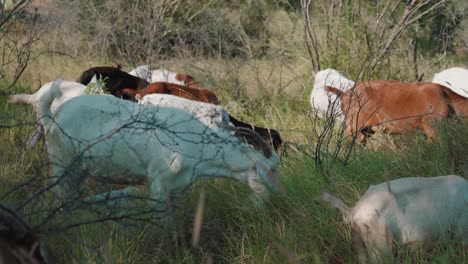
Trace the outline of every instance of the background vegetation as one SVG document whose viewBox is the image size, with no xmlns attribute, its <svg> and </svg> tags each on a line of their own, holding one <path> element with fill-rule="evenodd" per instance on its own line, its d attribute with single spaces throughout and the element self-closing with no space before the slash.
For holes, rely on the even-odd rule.
<svg viewBox="0 0 468 264">
<path fill-rule="evenodd" d="M 4 6 L 0 18 L 0 198 L 11 203 L 42 236 L 51 263 L 349 263 L 355 261 L 350 248 L 350 228 L 343 224 L 338 213 L 317 201 L 316 197 L 325 189 L 337 193 L 350 205 L 354 204 L 370 185 L 401 177 L 457 174 L 468 177 L 468 124 L 439 123 L 439 138 L 429 144 L 419 132 L 405 136 L 375 138 L 369 147 L 340 145 L 339 130 L 328 131 L 310 110 L 309 97 L 317 70 L 335 68 L 354 80 L 389 79 L 405 81 L 430 81 L 434 73 L 453 66 L 468 66 L 468 4 L 463 0 L 441 1 L 303 0 L 189 1 L 113 0 L 50 0 L 46 1 L 14 1 Z M 34 92 L 43 84 L 57 78 L 76 80 L 83 70 L 93 66 L 110 65 L 121 63 L 128 72 L 136 66 L 145 64 L 191 74 L 206 87 L 214 89 L 229 112 L 240 119 L 260 126 L 278 129 L 286 143 L 282 155 L 281 174 L 287 193 L 274 195 L 262 212 L 248 203 L 249 190 L 236 183 L 218 180 L 198 182 L 182 202 L 173 230 L 162 230 L 153 222 L 128 219 L 85 224 L 96 212 L 88 211 L 72 212 L 73 222 L 67 212 L 54 212 L 49 219 L 51 197 L 34 197 L 44 184 L 43 178 L 48 176 L 45 145 L 26 151 L 21 147 L 35 128 L 35 118 L 30 106 L 6 104 L 7 95 L 19 92 Z M 453 241 L 442 243 L 429 253 L 401 254 L 401 262 L 466 263 L 468 256 L 467 246 Z M 193 216 L 201 189 L 206 193 L 204 220 L 200 239 L 196 245 L 191 244 Z M 327 133 L 334 133 L 327 145 L 322 136 Z"/>
</svg>

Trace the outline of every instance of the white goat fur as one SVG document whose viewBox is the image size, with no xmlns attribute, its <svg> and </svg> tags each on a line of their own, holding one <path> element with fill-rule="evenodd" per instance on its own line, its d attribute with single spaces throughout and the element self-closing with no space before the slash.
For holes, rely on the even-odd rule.
<svg viewBox="0 0 468 264">
<path fill-rule="evenodd" d="M 452 175 L 435 177 L 414 177 L 397 179 L 389 182 L 391 193 L 389 191 L 387 182 L 370 187 L 361 198 L 354 208 L 349 208 L 338 198 L 324 191 L 321 198 L 342 212 L 345 221 L 351 224 L 353 231 L 353 236 L 360 263 L 382 263 L 382 255 L 391 256 L 395 243 L 402 245 L 427 245 L 445 239 L 451 235 L 468 243 L 468 212 L 467 208 L 468 196 L 468 181 L 459 176 Z"/>
<path fill-rule="evenodd" d="M 258 195 L 266 197 L 268 192 L 263 182 L 275 187 L 279 176 L 276 169 L 279 164 L 279 158 L 275 153 L 268 159 L 260 152 L 243 143 L 224 129 L 213 130 L 209 128 L 188 112 L 177 108 L 135 104 L 131 102 L 108 96 L 84 95 L 67 102 L 58 109 L 53 120 L 45 117 L 40 119 L 45 131 L 49 155 L 54 175 L 61 176 L 67 170 L 67 175 L 60 183 L 65 195 L 78 189 L 80 169 L 87 175 L 121 184 L 148 184 L 151 198 L 162 202 L 154 206 L 158 207 L 166 205 L 170 197 L 188 188 L 199 177 L 228 177 L 246 184 Z M 40 116 L 52 116 L 50 105 L 54 98 L 60 96 L 60 89 L 50 90 L 46 98 L 41 101 Z"/>
<path fill-rule="evenodd" d="M 189 112 L 194 115 L 197 119 L 210 128 L 215 129 L 219 127 L 219 125 L 229 125 L 229 115 L 226 111 L 221 105 L 217 105 L 195 101 L 171 95 L 165 94 L 150 94 L 144 96 L 140 101 L 139 99 L 139 104 L 148 105 L 156 105 L 169 107 L 173 107 L 185 110 Z M 137 101 L 139 97 L 137 94 Z"/>
<path fill-rule="evenodd" d="M 314 86 L 310 96 L 310 100 L 311 106 L 313 111 L 317 111 L 318 114 L 322 117 L 332 116 L 341 121 L 344 119 L 341 110 L 341 105 L 340 101 L 335 94 L 329 93 L 325 91 L 325 86 L 329 86 L 345 91 L 355 86 L 355 82 L 348 79 L 343 75 L 337 71 L 333 69 L 327 69 L 318 72 L 315 76 Z"/>
<path fill-rule="evenodd" d="M 438 73 L 434 75 L 432 82 L 439 84 L 446 87 L 450 89 L 454 92 L 461 96 L 468 98 L 468 69 L 457 67 L 452 67 L 454 68 L 449 68 Z"/>
<path fill-rule="evenodd" d="M 59 89 L 61 95 L 55 98 L 52 103 L 51 108 L 51 112 L 55 113 L 57 108 L 64 103 L 72 98 L 83 95 L 87 94 L 87 89 L 88 87 L 80 83 L 72 81 L 66 81 L 58 79 L 52 82 L 47 83 L 40 88 L 33 94 L 16 94 L 9 97 L 8 103 L 25 103 L 30 104 L 33 106 L 38 119 L 39 117 L 38 112 L 38 108 L 42 101 L 44 96 L 48 94 L 54 85 Z M 40 128 L 38 128 L 27 144 L 27 148 L 30 148 L 37 144 L 41 137 Z M 92 89 L 103 95 L 105 93 L 94 75 L 90 83 L 95 83 L 96 87 Z"/>
<path fill-rule="evenodd" d="M 12 95 L 9 99 L 9 103 L 25 103 L 33 105 L 33 106 L 37 114 L 38 107 L 40 104 L 41 100 L 45 95 L 49 93 L 54 83 L 60 89 L 61 95 L 54 100 L 51 106 L 51 111 L 54 113 L 59 106 L 71 98 L 85 94 L 86 86 L 76 82 L 70 81 L 57 80 L 52 82 L 47 83 L 40 88 L 36 93 L 32 94 L 18 94 Z"/>
<path fill-rule="evenodd" d="M 177 80 L 176 77 L 177 73 L 164 69 L 151 70 L 149 66 L 147 65 L 141 65 L 143 66 L 139 66 L 128 73 L 130 74 L 138 77 L 144 79 L 150 83 L 161 82 L 167 82 L 176 84 L 181 85 L 189 85 L 183 81 Z"/>
</svg>

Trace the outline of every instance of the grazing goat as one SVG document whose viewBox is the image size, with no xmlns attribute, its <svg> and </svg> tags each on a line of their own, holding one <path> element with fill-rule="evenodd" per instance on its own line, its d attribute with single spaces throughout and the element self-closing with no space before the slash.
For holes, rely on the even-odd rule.
<svg viewBox="0 0 468 264">
<path fill-rule="evenodd" d="M 310 103 L 313 111 L 323 118 L 331 117 L 337 120 L 343 121 L 342 113 L 340 107 L 340 102 L 338 98 L 335 94 L 326 93 L 325 88 L 327 86 L 338 88 L 342 92 L 346 91 L 355 86 L 355 82 L 348 79 L 343 75 L 337 71 L 333 69 L 327 69 L 318 72 L 315 76 L 314 86 L 310 96 Z"/>
<path fill-rule="evenodd" d="M 281 190 L 278 171 L 279 158 L 270 148 L 267 143 L 259 141 L 263 146 L 263 153 L 242 143 L 239 139 L 231 135 L 231 130 L 237 131 L 239 129 L 227 126 L 223 129 L 213 129 L 209 128 L 188 112 L 177 108 L 135 104 L 131 102 L 108 96 L 85 95 L 70 100 L 61 106 L 53 116 L 50 106 L 54 99 L 60 95 L 60 89 L 50 89 L 48 96 L 41 101 L 40 116 L 44 116 L 39 121 L 45 129 L 48 151 L 53 173 L 57 177 L 62 176 L 59 181 L 58 191 L 69 197 L 77 197 L 81 175 L 89 175 L 93 178 L 119 184 L 148 185 L 152 205 L 160 212 L 166 210 L 171 197 L 181 193 L 199 178 L 226 177 L 239 181 L 249 186 L 254 192 L 262 197 L 267 197 L 268 191 L 264 183 L 276 190 Z M 253 131 L 244 131 L 254 137 L 260 137 Z"/>
<path fill-rule="evenodd" d="M 468 200 L 468 181 L 459 176 L 450 175 L 429 178 L 419 177 L 402 178 L 370 187 L 361 198 L 354 208 L 349 208 L 338 198 L 326 192 L 322 194 L 321 199 L 341 211 L 345 222 L 349 223 L 352 227 L 353 243 L 360 263 L 383 263 L 382 257 L 391 256 L 396 250 L 396 245 L 421 246 L 428 246 L 444 239 L 461 239 L 464 243 L 468 242 L 468 212 L 466 204 Z"/>
<path fill-rule="evenodd" d="M 74 97 L 80 96 L 86 94 L 93 93 L 104 94 L 104 92 L 97 81 L 94 75 L 90 83 L 96 83 L 97 86 L 90 90 L 89 87 L 76 82 L 70 81 L 64 81 L 59 79 L 55 81 L 47 83 L 40 88 L 36 93 L 32 94 L 16 94 L 9 97 L 8 103 L 25 103 L 33 105 L 34 109 L 37 114 L 40 103 L 44 95 L 48 94 L 54 85 L 57 86 L 61 93 L 60 97 L 55 98 L 51 106 L 52 113 L 55 113 L 57 108 L 65 102 Z M 42 129 L 39 125 L 38 128 L 34 134 L 28 142 L 27 141 L 26 148 L 28 149 L 36 145 L 41 138 L 42 132 L 41 134 Z M 41 118 L 38 115 L 37 118 Z"/>
<path fill-rule="evenodd" d="M 158 93 L 163 94 L 169 94 L 196 101 L 214 104 L 219 104 L 219 101 L 217 97 L 211 90 L 205 89 L 201 89 L 184 86 L 163 82 L 158 82 L 152 84 L 145 88 L 138 91 L 123 89 L 122 92 L 135 97 L 136 98 L 141 98 L 148 94 L 154 94 Z M 260 136 L 277 150 L 279 149 L 282 143 L 280 135 L 276 130 L 258 127 L 248 124 L 242 122 L 229 115 L 229 120 L 234 126 L 252 129 L 260 135 Z M 249 137 L 247 141 L 250 144 L 254 144 L 253 139 L 255 138 Z M 238 132 L 236 135 L 241 136 Z"/>
<path fill-rule="evenodd" d="M 123 71 L 118 67 L 93 67 L 83 72 L 77 81 L 83 85 L 87 85 L 91 80 L 93 76 L 97 76 L 98 79 L 104 80 L 107 91 L 113 95 L 117 97 L 122 97 L 126 99 L 124 94 L 121 93 L 121 89 L 125 88 L 134 90 L 141 89 L 145 87 L 150 84 L 145 80 L 140 78 L 129 74 Z"/>
<path fill-rule="evenodd" d="M 329 86 L 325 89 L 335 94 L 340 98 L 342 111 L 345 116 L 346 132 L 350 139 L 355 139 L 359 142 L 365 143 L 367 137 L 379 130 L 380 126 L 386 132 L 394 134 L 399 134 L 414 130 L 421 130 L 431 139 L 436 136 L 436 131 L 432 126 L 433 122 L 450 116 L 455 113 L 444 91 L 444 87 L 437 84 L 429 83 L 404 83 L 396 81 L 370 81 L 358 83 L 354 88 L 344 92 Z"/>
<path fill-rule="evenodd" d="M 221 105 L 217 105 L 201 102 L 191 100 L 180 97 L 167 94 L 149 94 L 140 99 L 139 95 L 136 95 L 136 100 L 137 98 L 139 104 L 146 105 L 151 105 L 169 107 L 173 107 L 185 110 L 189 112 L 194 115 L 197 119 L 208 127 L 212 129 L 216 129 L 222 126 L 229 125 L 229 116 L 225 109 Z"/>
<path fill-rule="evenodd" d="M 241 127 L 251 129 L 257 133 L 269 144 L 274 147 L 275 151 L 278 151 L 282 144 L 282 140 L 279 132 L 273 129 L 259 127 L 249 124 L 245 123 L 234 118 L 233 116 L 229 115 L 229 121 L 236 127 Z M 246 139 L 248 144 L 253 144 L 252 140 L 255 140 L 251 137 Z M 239 133 L 238 136 L 240 136 Z"/>
<path fill-rule="evenodd" d="M 212 90 L 195 88 L 166 82 L 157 82 L 149 85 L 145 88 L 139 90 L 127 89 L 122 89 L 121 92 L 126 95 L 130 98 L 132 97 L 134 98 L 138 94 L 141 98 L 146 95 L 155 93 L 164 94 L 169 94 L 181 97 L 192 100 L 197 101 L 215 104 L 219 104 L 219 100 Z"/>
<path fill-rule="evenodd" d="M 198 83 L 194 79 L 193 77 L 187 74 L 178 73 L 174 72 L 164 69 L 151 70 L 148 65 L 142 65 L 144 66 L 139 66 L 128 73 L 146 80 L 146 81 L 150 83 L 161 82 L 166 82 L 196 88 L 201 88 Z"/>
<path fill-rule="evenodd" d="M 0 263 L 36 264 L 46 263 L 38 237 L 35 233 L 10 207 L 0 202 Z"/>
<path fill-rule="evenodd" d="M 136 98 L 140 104 L 168 106 L 183 109 L 191 113 L 207 126 L 211 128 L 218 128 L 220 124 L 223 125 L 228 125 L 230 123 L 236 127 L 248 128 L 256 132 L 268 143 L 278 150 L 282 143 L 281 137 L 276 130 L 263 128 L 244 123 L 236 119 L 227 113 L 225 109 L 221 106 L 190 100 L 183 98 L 165 94 L 151 94 L 144 96 L 140 101 L 140 97 L 137 93 Z M 245 139 L 248 144 L 255 146 L 258 139 L 249 136 L 244 138 L 243 132 L 239 131 L 235 133 L 235 135 Z"/>
</svg>

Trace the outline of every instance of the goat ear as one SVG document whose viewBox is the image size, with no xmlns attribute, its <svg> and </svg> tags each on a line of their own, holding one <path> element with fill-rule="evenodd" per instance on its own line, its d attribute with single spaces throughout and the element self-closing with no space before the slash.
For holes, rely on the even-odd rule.
<svg viewBox="0 0 468 264">
<path fill-rule="evenodd" d="M 325 90 L 334 94 L 340 97 L 343 93 L 343 92 L 336 88 L 329 86 L 325 86 Z"/>
</svg>

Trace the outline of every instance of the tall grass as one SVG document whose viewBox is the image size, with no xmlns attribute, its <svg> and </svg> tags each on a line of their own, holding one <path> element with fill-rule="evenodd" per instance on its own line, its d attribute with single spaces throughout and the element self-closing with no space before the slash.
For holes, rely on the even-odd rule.
<svg viewBox="0 0 468 264">
<path fill-rule="evenodd" d="M 81 226 L 65 231 L 45 233 L 42 237 L 52 263 L 203 263 L 281 263 L 297 261 L 303 263 L 346 263 L 355 262 L 351 247 L 350 228 L 343 224 L 339 214 L 316 199 L 324 189 L 338 194 L 350 206 L 354 204 L 370 185 L 380 183 L 386 180 L 412 176 L 432 176 L 454 174 L 467 175 L 468 140 L 466 136 L 467 123 L 443 123 L 438 125 L 439 137 L 430 143 L 419 133 L 393 138 L 393 145 L 383 144 L 377 149 L 358 146 L 350 164 L 335 163 L 329 175 L 320 174 L 306 147 L 303 153 L 290 152 L 282 157 L 281 173 L 286 192 L 282 194 L 274 194 L 263 210 L 253 207 L 248 198 L 250 192 L 245 186 L 225 180 L 210 180 L 198 182 L 182 200 L 172 228 L 165 230 L 154 224 L 127 220 Z M 46 175 L 47 171 L 43 166 L 47 160 L 45 150 L 40 145 L 27 153 L 17 148 L 18 140 L 27 136 L 34 126 L 1 129 L 0 144 L 2 150 L 0 177 L 3 193 L 41 170 Z M 402 253 L 400 257 L 403 262 L 424 262 L 465 263 L 468 254 L 467 247 L 455 242 L 441 244 L 429 253 Z M 196 247 L 190 246 L 194 211 L 197 206 L 197 198 L 202 187 L 206 193 L 205 209 L 200 240 Z M 33 114 L 27 106 L 7 105 L 2 98 L 0 105 L 5 114 L 27 120 Z M 7 200 L 14 204 L 35 190 L 33 186 L 9 196 Z M 302 121 L 301 117 L 291 116 L 289 111 L 278 111 L 275 120 L 290 119 Z M 84 219 L 94 212 L 84 210 L 79 213 Z M 64 213 L 58 221 L 66 223 L 68 215 Z M 43 198 L 42 205 L 49 203 L 48 198 Z"/>
<path fill-rule="evenodd" d="M 447 175 L 454 174 L 468 177 L 468 123 L 437 123 L 439 136 L 429 143 L 422 133 L 391 137 L 382 136 L 372 141 L 369 147 L 356 146 L 350 163 L 333 162 L 325 172 L 313 160 L 313 143 L 317 141 L 312 132 L 315 124 L 311 121 L 309 99 L 313 81 L 302 39 L 303 21 L 291 1 L 279 1 L 289 9 L 266 7 L 256 18 L 252 10 L 240 21 L 240 10 L 233 10 L 227 20 L 238 26 L 245 26 L 248 21 L 260 21 L 259 27 L 247 32 L 263 36 L 250 41 L 249 36 L 243 36 L 246 57 L 198 56 L 185 56 L 166 58 L 148 58 L 148 61 L 125 57 L 116 58 L 128 72 L 136 65 L 149 63 L 175 71 L 189 73 L 205 87 L 211 88 L 219 95 L 222 104 L 236 118 L 260 126 L 277 129 L 285 142 L 293 143 L 300 151 L 295 151 L 287 147 L 283 154 L 280 169 L 286 193 L 273 195 L 262 210 L 254 207 L 248 198 L 250 191 L 243 185 L 225 180 L 208 180 L 197 182 L 181 200 L 172 226 L 165 230 L 149 221 L 123 220 L 84 225 L 69 229 L 40 233 L 51 263 L 321 263 L 354 263 L 355 258 L 351 249 L 351 229 L 343 223 L 339 214 L 316 199 L 324 189 L 336 193 L 351 207 L 371 185 L 402 177 Z M 49 176 L 47 154 L 43 143 L 26 152 L 22 147 L 35 128 L 35 116 L 30 106 L 6 104 L 6 97 L 0 97 L 0 197 L 15 206 L 47 184 L 47 180 L 34 182 L 18 189 L 16 187 L 34 177 L 43 178 Z M 36 47 L 35 55 L 13 92 L 33 92 L 45 83 L 57 78 L 75 81 L 86 68 L 101 65 L 112 65 L 117 56 L 101 56 L 107 47 L 100 45 L 98 53 L 86 48 L 97 44 L 78 40 L 58 28 L 44 33 L 44 43 Z M 365 52 L 364 38 L 356 23 L 371 20 L 370 13 L 354 24 L 346 17 L 330 18 L 316 10 L 316 24 L 319 36 L 324 36 L 321 50 L 322 68 L 334 67 L 355 79 Z M 405 36 L 382 66 L 368 78 L 382 79 L 415 80 L 409 43 L 410 36 Z M 468 248 L 454 241 L 438 245 L 429 252 L 403 252 L 399 257 L 403 263 L 467 263 Z M 443 52 L 435 54 L 419 53 L 418 60 L 419 69 L 425 72 L 424 81 L 429 81 L 433 73 L 462 59 Z M 33 213 L 38 209 L 56 205 L 52 194 L 38 198 L 20 210 L 27 222 L 37 225 L 43 215 Z M 191 246 L 193 220 L 199 194 L 202 189 L 206 192 L 205 209 L 200 240 L 197 246 Z M 82 209 L 77 212 L 59 212 L 50 222 L 48 227 L 63 226 L 76 220 L 95 217 L 96 211 Z M 332 35 L 337 43 L 326 44 L 326 26 L 337 29 Z M 52 46 L 59 53 L 42 52 Z M 136 203 L 132 206 L 139 210 L 140 203 Z M 68 23 L 62 27 L 72 30 Z M 225 4 L 225 8 L 238 5 Z M 52 45 L 46 39 L 54 40 Z"/>
</svg>

